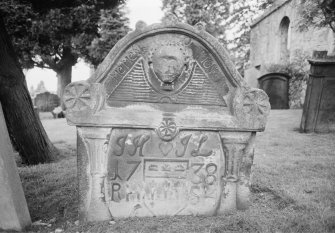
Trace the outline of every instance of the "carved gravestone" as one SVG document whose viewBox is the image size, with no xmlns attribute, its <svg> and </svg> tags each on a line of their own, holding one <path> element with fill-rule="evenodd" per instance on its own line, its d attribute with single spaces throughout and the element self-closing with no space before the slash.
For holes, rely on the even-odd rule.
<svg viewBox="0 0 335 233">
<path fill-rule="evenodd" d="M 15 162 L 14 158 L 14 154 L 8 133 L 4 117 L 2 110 L 1 103 L 0 105 L 0 172 L 0 230 L 16 230 L 20 231 L 27 226 L 30 225 L 31 221 L 25 197 L 23 191 L 18 172 Z"/>
<path fill-rule="evenodd" d="M 116 217 L 174 215 L 217 215 L 234 209 L 245 209 L 248 205 L 250 171 L 253 160 L 255 133 L 264 130 L 270 107 L 267 95 L 262 90 L 248 88 L 235 69 L 225 50 L 214 37 L 205 32 L 203 24 L 199 24 L 194 27 L 176 22 L 171 17 L 161 24 L 147 26 L 142 22 L 138 22 L 135 31 L 129 34 L 117 43 L 90 79 L 86 82 L 71 83 L 66 87 L 63 100 L 67 109 L 66 116 L 69 123 L 77 126 L 78 138 L 78 169 L 80 205 L 80 219 L 88 221 L 107 220 Z"/>
<path fill-rule="evenodd" d="M 289 107 L 289 96 L 288 92 L 289 86 L 289 81 L 290 77 L 288 75 L 281 73 L 269 73 L 258 78 L 259 86 L 260 89 L 264 90 L 269 97 L 270 105 L 271 105 L 271 109 L 288 109 Z"/>
<path fill-rule="evenodd" d="M 311 65 L 309 79 L 307 85 L 307 87 L 304 105 L 300 128 L 300 132 L 311 132 L 324 133 L 335 132 L 335 57 L 325 57 L 321 58 L 315 58 L 309 61 Z"/>
</svg>

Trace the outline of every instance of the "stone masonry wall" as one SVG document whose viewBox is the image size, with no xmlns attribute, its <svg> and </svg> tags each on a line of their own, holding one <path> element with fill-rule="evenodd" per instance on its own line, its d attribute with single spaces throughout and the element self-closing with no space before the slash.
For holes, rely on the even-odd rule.
<svg viewBox="0 0 335 233">
<path fill-rule="evenodd" d="M 267 73 L 265 68 L 267 64 L 279 64 L 283 61 L 280 60 L 280 23 L 286 15 L 290 21 L 289 27 L 288 46 L 290 56 L 289 61 L 293 62 L 296 52 L 299 50 L 310 55 L 312 55 L 313 50 L 327 50 L 329 54 L 334 53 L 335 47 L 335 36 L 331 29 L 327 28 L 318 29 L 311 27 L 306 31 L 299 31 L 297 25 L 299 18 L 298 12 L 300 0 L 289 0 L 284 2 L 281 6 L 258 22 L 252 26 L 251 33 L 251 43 L 250 60 L 245 72 L 245 78 L 249 85 L 256 87 L 258 86 L 257 78 Z"/>
</svg>

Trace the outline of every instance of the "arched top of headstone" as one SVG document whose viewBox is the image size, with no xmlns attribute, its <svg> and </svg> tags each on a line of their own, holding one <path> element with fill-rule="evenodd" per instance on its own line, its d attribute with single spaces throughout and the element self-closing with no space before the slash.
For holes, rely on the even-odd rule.
<svg viewBox="0 0 335 233">
<path fill-rule="evenodd" d="M 172 15 L 168 15 L 161 24 L 155 24 L 148 26 L 140 20 L 136 25 L 136 30 L 130 33 L 117 43 L 94 74 L 90 77 L 89 82 L 96 83 L 103 83 L 106 90 L 108 103 L 114 100 L 123 101 L 166 102 L 190 104 L 194 103 L 221 106 L 227 106 L 227 98 L 236 88 L 244 85 L 243 80 L 234 67 L 227 52 L 216 39 L 205 31 L 205 26 L 202 22 L 192 26 L 178 22 Z M 199 92 L 195 97 L 189 94 Z M 202 87 L 197 83 L 203 83 Z M 202 95 L 208 92 L 207 96 Z"/>
<path fill-rule="evenodd" d="M 89 78 L 90 82 L 107 82 L 106 79 L 111 78 L 110 72 L 117 72 L 116 68 L 120 69 L 117 71 L 122 72 L 122 69 L 127 69 L 128 62 L 142 58 L 148 62 L 152 53 L 159 53 L 165 50 L 170 50 L 172 56 L 180 56 L 176 50 L 180 49 L 186 55 L 188 55 L 189 62 L 196 61 L 206 67 L 208 72 L 213 75 L 220 75 L 220 71 L 224 76 L 219 77 L 228 79 L 233 86 L 241 86 L 243 80 L 235 68 L 226 50 L 218 40 L 205 31 L 205 24 L 201 22 L 193 26 L 179 22 L 172 15 L 168 15 L 160 24 L 147 25 L 142 21 L 138 21 L 135 30 L 127 35 L 115 45 L 94 74 Z M 162 47 L 160 51 L 159 47 Z"/>
<path fill-rule="evenodd" d="M 106 107 L 115 108 L 121 107 L 142 105 L 140 110 L 134 110 L 138 115 L 145 108 L 150 108 L 154 115 L 169 112 L 188 115 L 202 115 L 206 120 L 199 120 L 204 124 L 214 117 L 207 113 L 213 111 L 218 122 L 222 117 L 222 128 L 264 128 L 265 120 L 269 110 L 268 98 L 262 90 L 248 88 L 244 81 L 235 68 L 225 48 L 220 44 L 218 40 L 205 31 L 205 25 L 201 22 L 193 26 L 178 22 L 174 15 L 169 15 L 159 24 L 147 25 L 142 21 L 137 22 L 135 30 L 127 35 L 116 44 L 103 61 L 92 76 L 85 82 L 69 85 L 65 93 L 65 106 L 69 109 L 78 111 L 86 109 L 90 109 L 95 112 Z M 87 95 L 95 98 L 100 99 L 95 101 L 87 101 Z M 96 90 L 100 90 L 101 94 L 97 94 Z M 232 119 L 237 116 L 238 120 Z M 217 124 L 212 120 L 213 125 Z"/>
</svg>

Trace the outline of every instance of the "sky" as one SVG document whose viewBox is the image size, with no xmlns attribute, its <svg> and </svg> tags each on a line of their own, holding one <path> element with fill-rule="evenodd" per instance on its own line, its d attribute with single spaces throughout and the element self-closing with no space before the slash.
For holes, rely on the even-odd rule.
<svg viewBox="0 0 335 233">
<path fill-rule="evenodd" d="M 162 0 L 127 0 L 127 7 L 126 11 L 128 15 L 130 22 L 130 28 L 134 29 L 137 21 L 141 20 L 149 24 L 158 23 L 163 16 L 163 12 L 161 10 Z M 51 92 L 56 93 L 57 87 L 57 80 L 56 73 L 49 69 L 45 69 L 36 68 L 25 71 L 27 84 L 28 88 L 32 87 L 36 88 L 39 82 L 43 81 L 47 90 Z M 83 80 L 89 78 L 90 72 L 89 65 L 85 64 L 83 61 L 79 61 L 72 69 L 72 81 L 76 81 Z"/>
</svg>

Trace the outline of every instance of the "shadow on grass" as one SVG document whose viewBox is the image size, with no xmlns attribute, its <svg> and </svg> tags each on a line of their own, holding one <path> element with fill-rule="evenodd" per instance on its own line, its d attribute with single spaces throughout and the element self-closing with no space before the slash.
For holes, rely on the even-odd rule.
<svg viewBox="0 0 335 233">
<path fill-rule="evenodd" d="M 251 192 L 257 194 L 262 193 L 266 193 L 272 196 L 272 199 L 275 204 L 278 208 L 280 210 L 284 209 L 291 205 L 295 205 L 296 203 L 296 201 L 292 198 L 285 194 L 270 188 L 265 186 L 261 186 L 258 184 L 252 184 L 251 187 Z"/>
<path fill-rule="evenodd" d="M 52 222 L 52 228 L 57 227 L 57 226 L 63 228 L 65 224 L 69 221 L 73 223 L 77 220 L 78 212 L 78 201 L 76 173 L 76 158 L 72 156 L 53 163 L 22 167 L 20 169 L 20 175 L 24 190 L 31 218 L 33 222 L 40 220 L 45 223 Z M 44 228 L 41 226 L 32 226 L 26 230 L 34 233 L 38 231 L 45 232 L 40 228 Z M 50 232 L 51 228 L 43 230 Z"/>
</svg>

